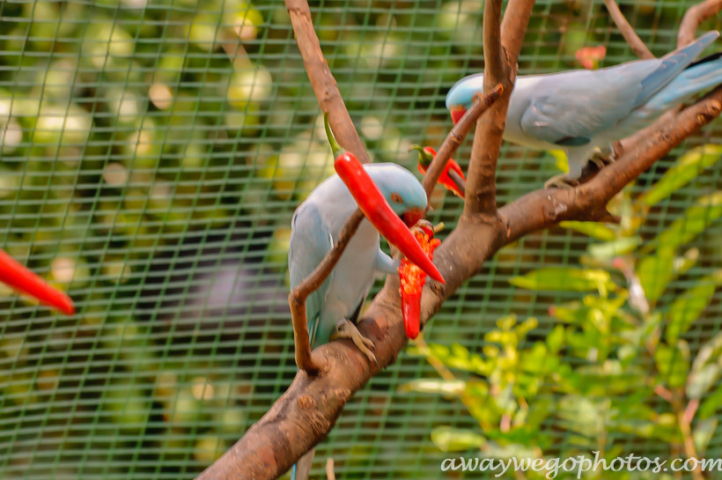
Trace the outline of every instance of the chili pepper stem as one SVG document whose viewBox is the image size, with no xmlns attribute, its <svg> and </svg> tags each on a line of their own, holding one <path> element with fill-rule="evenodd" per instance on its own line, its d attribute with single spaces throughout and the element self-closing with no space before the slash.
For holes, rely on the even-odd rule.
<svg viewBox="0 0 722 480">
<path fill-rule="evenodd" d="M 419 152 L 419 161 L 423 166 L 428 167 L 433 160 L 433 156 L 429 152 L 425 151 L 421 145 L 414 145 L 409 148 L 409 152 L 415 150 Z"/>
<path fill-rule="evenodd" d="M 345 149 L 337 142 L 333 133 L 330 126 L 329 119 L 329 113 L 324 111 L 324 126 L 329 144 L 331 146 L 334 158 L 336 158 L 344 153 Z"/>
</svg>

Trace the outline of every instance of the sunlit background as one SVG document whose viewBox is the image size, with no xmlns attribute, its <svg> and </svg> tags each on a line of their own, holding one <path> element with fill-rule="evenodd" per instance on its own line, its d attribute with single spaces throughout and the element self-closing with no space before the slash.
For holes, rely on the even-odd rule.
<svg viewBox="0 0 722 480">
<path fill-rule="evenodd" d="M 308 193 L 334 170 L 318 107 L 300 58 L 286 10 L 282 1 L 12 1 L 0 2 L 0 247 L 73 297 L 79 310 L 73 317 L 60 316 L 2 289 L 0 295 L 0 478 L 5 479 L 191 479 L 210 464 L 262 416 L 295 376 L 286 263 L 291 214 Z M 406 350 L 347 405 L 330 436 L 318 447 L 314 474 L 322 479 L 326 457 L 334 457 L 338 479 L 461 478 L 438 468 L 448 455 L 550 457 L 599 450 L 611 458 L 622 453 L 683 458 L 690 437 L 699 455 L 721 456 L 722 434 L 715 433 L 722 396 L 718 363 L 721 327 L 722 205 L 721 123 L 716 121 L 660 162 L 612 206 L 625 222 L 616 228 L 570 225 L 535 234 L 501 251 L 478 276 L 458 290 L 424 333 L 425 342 Z M 396 162 L 416 171 L 412 143 L 437 146 L 452 124 L 442 101 L 454 81 L 483 67 L 481 1 L 323 1 L 310 3 L 323 50 L 372 160 Z M 519 60 L 521 74 L 613 65 L 634 58 L 600 1 L 537 1 Z M 557 155 L 505 145 L 498 175 L 501 204 L 542 186 L 565 163 Z M 674 49 L 679 20 L 691 1 L 622 1 L 622 9 L 655 55 Z M 453 228 L 463 204 L 439 188 L 432 197 L 433 219 Z M 605 479 L 679 478 L 607 472 Z M 470 145 L 468 141 L 455 158 L 466 168 Z M 677 414 L 689 409 L 693 417 L 686 431 Z M 719 19 L 706 22 L 699 31 L 721 27 Z M 662 178 L 652 195 L 639 196 Z"/>
</svg>

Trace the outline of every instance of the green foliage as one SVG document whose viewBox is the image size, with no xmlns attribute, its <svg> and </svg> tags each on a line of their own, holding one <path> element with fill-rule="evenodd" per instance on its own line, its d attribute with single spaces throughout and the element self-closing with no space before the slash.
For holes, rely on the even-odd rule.
<svg viewBox="0 0 722 480">
<path fill-rule="evenodd" d="M 722 148 L 707 145 L 683 155 L 650 190 L 634 199 L 625 191 L 611 204 L 622 217 L 619 227 L 567 221 L 560 226 L 602 241 L 590 245 L 582 267 L 543 267 L 509 279 L 509 283 L 521 289 L 544 293 L 580 292 L 581 300 L 551 306 L 548 312 L 557 323 L 543 340 L 529 338 L 539 322 L 531 318 L 518 325 L 514 316 L 497 320 L 497 328 L 484 335 L 483 356 L 456 345 L 449 348 L 434 343 L 425 348 L 410 348 L 410 352 L 425 355 L 433 364 L 441 363 L 450 369 L 443 377 L 456 386 L 455 394 L 479 425 L 479 431 L 437 427 L 432 434 L 432 441 L 443 451 L 481 450 L 481 456 L 505 458 L 509 451 L 522 452 L 532 458 L 545 458 L 545 448 L 554 444 L 552 435 L 540 427 L 552 417 L 569 441 L 560 454 L 570 456 L 580 449 L 601 451 L 604 458 L 613 458 L 621 452 L 612 438 L 657 440 L 667 445 L 671 459 L 681 444 L 694 445 L 697 457 L 703 457 L 717 426 L 716 415 L 722 407 L 722 334 L 717 334 L 694 352 L 685 337 L 704 317 L 722 282 L 722 270 L 705 275 L 695 274 L 700 250 L 686 247 L 722 215 L 722 192 L 702 195 L 657 237 L 645 242 L 642 233 L 652 207 L 676 192 L 719 160 Z M 685 290 L 668 296 L 674 280 L 684 279 Z M 606 471 L 603 478 L 637 478 Z M 421 391 L 414 382 L 407 384 L 408 389 Z M 465 377 L 466 389 L 458 384 Z"/>
</svg>

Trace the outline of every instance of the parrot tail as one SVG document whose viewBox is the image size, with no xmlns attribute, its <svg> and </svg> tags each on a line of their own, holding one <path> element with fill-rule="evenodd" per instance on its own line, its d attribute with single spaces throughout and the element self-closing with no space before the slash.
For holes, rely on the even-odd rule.
<svg viewBox="0 0 722 480">
<path fill-rule="evenodd" d="M 696 94 L 709 88 L 722 84 L 722 52 L 701 59 L 688 67 L 670 83 L 647 102 L 643 108 L 651 112 L 661 112 L 666 111 L 673 107 L 690 99 Z"/>
<path fill-rule="evenodd" d="M 291 474 L 291 480 L 308 480 L 312 464 L 313 459 L 315 454 L 315 448 L 313 448 L 308 452 L 293 466 Z"/>
</svg>

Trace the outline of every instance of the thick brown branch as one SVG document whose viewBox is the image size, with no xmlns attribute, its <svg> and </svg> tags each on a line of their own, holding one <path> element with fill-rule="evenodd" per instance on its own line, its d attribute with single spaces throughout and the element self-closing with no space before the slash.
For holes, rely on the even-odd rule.
<svg viewBox="0 0 722 480">
<path fill-rule="evenodd" d="M 501 134 L 503 133 L 506 107 L 500 104 L 508 102 L 508 94 L 505 102 L 499 102 L 499 105 L 476 123 L 476 129 L 468 173 L 468 186 L 465 198 L 465 207 L 472 212 L 477 213 L 495 214 L 496 208 L 495 170 L 501 143 Z M 516 57 L 512 60 L 506 56 L 502 40 L 501 23 L 502 0 L 485 0 L 483 23 L 484 57 L 484 93 L 490 92 L 494 86 L 501 84 L 503 89 L 510 91 L 512 81 L 508 73 L 512 70 L 511 63 L 516 64 Z M 511 15 L 512 9 L 507 6 L 507 15 Z"/>
<path fill-rule="evenodd" d="M 695 40 L 695 33 L 697 28 L 701 23 L 722 10 L 722 0 L 707 0 L 693 7 L 686 12 L 680 25 L 677 40 L 677 47 L 685 46 L 691 43 Z"/>
<path fill-rule="evenodd" d="M 449 133 L 442 143 L 442 144 L 428 169 L 423 181 L 423 185 L 429 198 L 433 190 L 449 160 L 455 153 L 479 117 L 497 100 L 498 100 L 503 92 L 503 88 L 499 83 L 496 87 L 482 96 L 475 94 L 475 103 L 464 115 Z"/>
<path fill-rule="evenodd" d="M 306 0 L 286 0 L 286 6 L 288 10 L 299 48 L 303 58 L 305 68 L 311 82 L 314 92 L 322 111 L 329 114 L 329 122 L 338 142 L 345 148 L 354 153 L 362 163 L 370 163 L 370 160 L 360 139 L 342 98 L 335 80 L 322 53 L 319 41 L 314 29 L 309 7 Z"/>
<path fill-rule="evenodd" d="M 605 5 L 614 22 L 634 53 L 641 59 L 653 59 L 655 57 L 636 33 L 634 29 L 629 23 L 619 8 L 615 0 L 604 0 Z"/>
</svg>

